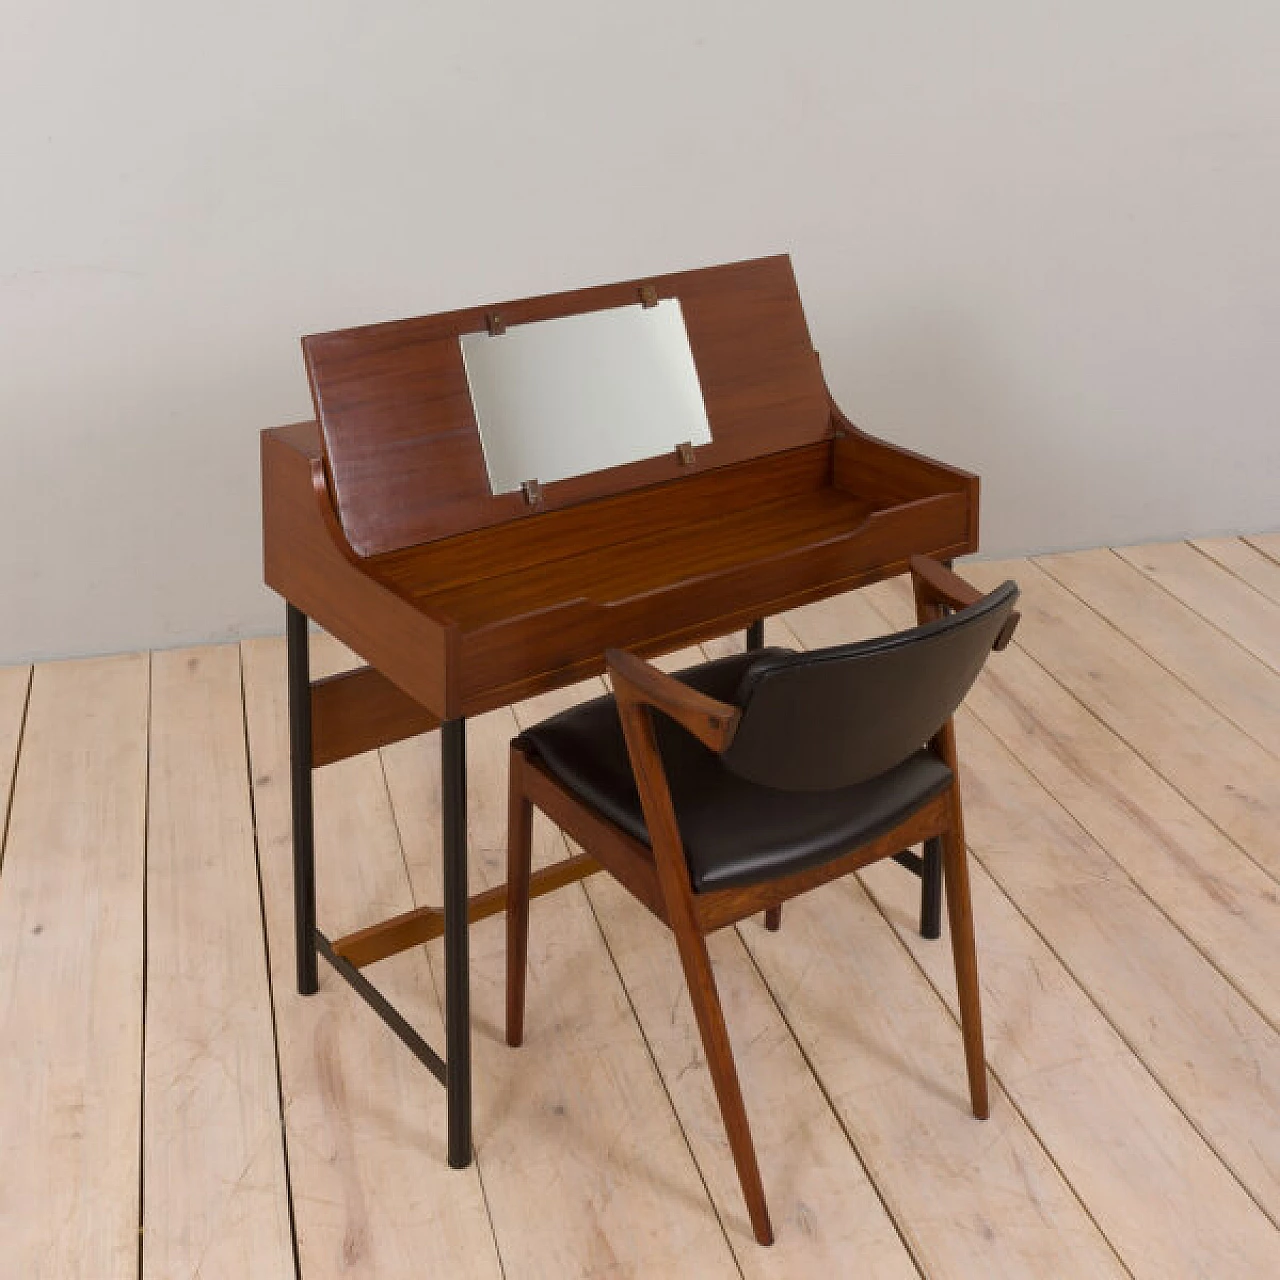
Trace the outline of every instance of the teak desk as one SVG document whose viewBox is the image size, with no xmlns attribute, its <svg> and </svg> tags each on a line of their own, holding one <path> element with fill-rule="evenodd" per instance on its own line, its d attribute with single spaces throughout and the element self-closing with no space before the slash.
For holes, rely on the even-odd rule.
<svg viewBox="0 0 1280 1280">
<path fill-rule="evenodd" d="M 465 723 L 467 717 L 600 673 L 607 647 L 653 656 L 744 627 L 758 646 L 765 616 L 903 572 L 914 553 L 949 560 L 978 548 L 977 477 L 868 437 L 851 424 L 831 401 L 813 349 L 789 260 L 781 256 L 308 337 L 302 341 L 318 419 L 262 432 L 264 578 L 287 602 L 298 988 L 315 992 L 320 951 L 448 1088 L 448 1163 L 464 1168 L 471 1156 L 468 922 L 504 910 L 505 888 L 467 898 Z M 681 303 L 713 438 L 709 445 L 552 483 L 532 493 L 491 494 L 458 341 L 464 333 L 675 297 Z M 437 727 L 442 732 L 443 908 L 422 908 L 331 942 L 316 928 L 311 770 Z M 442 1060 L 369 982 L 364 966 L 444 934 L 446 1053 Z M 308 618 L 312 618 L 368 662 L 362 669 L 312 682 L 308 662 Z M 534 895 L 565 886 L 597 869 L 580 856 L 535 876 Z M 926 878 L 938 890 L 936 850 L 902 857 Z"/>
</svg>

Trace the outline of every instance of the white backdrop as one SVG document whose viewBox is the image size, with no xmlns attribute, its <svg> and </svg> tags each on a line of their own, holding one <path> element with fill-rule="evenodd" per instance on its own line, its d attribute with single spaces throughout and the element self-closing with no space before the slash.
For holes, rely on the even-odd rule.
<svg viewBox="0 0 1280 1280">
<path fill-rule="evenodd" d="M 0 0 L 0 662 L 225 638 L 282 626 L 280 604 L 260 586 L 257 431 L 311 412 L 297 340 L 304 333 L 784 250 L 791 251 L 828 378 L 844 408 L 865 428 L 984 475 L 984 552 L 998 554 L 1280 526 L 1280 7 L 1271 0 L 1185 0 L 749 2 L 745 0 L 504 0 L 448 6 L 423 0 L 229 0 L 198 6 L 167 0 Z"/>
</svg>

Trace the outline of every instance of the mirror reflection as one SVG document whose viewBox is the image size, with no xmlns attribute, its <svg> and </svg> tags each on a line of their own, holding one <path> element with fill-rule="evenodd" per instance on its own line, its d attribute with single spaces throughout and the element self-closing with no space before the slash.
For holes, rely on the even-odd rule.
<svg viewBox="0 0 1280 1280">
<path fill-rule="evenodd" d="M 708 444 L 712 438 L 679 299 L 665 299 L 650 307 L 636 305 L 518 325 L 498 334 L 472 333 L 459 338 L 493 494 L 514 492 L 529 480 L 544 484 L 674 452 L 679 443 Z"/>
</svg>

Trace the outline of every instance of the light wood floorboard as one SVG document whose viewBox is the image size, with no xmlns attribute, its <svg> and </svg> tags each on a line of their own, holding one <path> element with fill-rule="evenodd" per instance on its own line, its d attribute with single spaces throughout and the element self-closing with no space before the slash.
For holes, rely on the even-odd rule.
<svg viewBox="0 0 1280 1280">
<path fill-rule="evenodd" d="M 1280 671 L 1273 670 L 1219 629 L 1189 612 L 1178 600 L 1120 556 L 1105 550 L 1039 558 L 1034 563 L 1123 633 L 1258 744 L 1280 760 Z M 1206 561 L 1212 573 L 1222 572 Z"/>
<path fill-rule="evenodd" d="M 1163 587 L 1184 604 L 1213 624 L 1276 671 L 1280 671 L 1280 605 L 1184 542 L 1118 549 L 1117 553 Z"/>
<path fill-rule="evenodd" d="M 0 1277 L 479 1277 L 819 1276 L 1247 1278 L 1280 1275 L 1280 534 L 964 566 L 979 586 L 1017 577 L 1025 616 L 1013 648 L 993 658 L 958 718 L 992 1094 L 992 1119 L 970 1117 L 948 944 L 918 937 L 919 881 L 891 862 L 787 904 L 779 934 L 751 919 L 714 937 L 711 948 L 779 1241 L 767 1250 L 752 1240 L 670 935 L 611 880 L 601 875 L 533 903 L 526 1045 L 504 1045 L 502 918 L 471 930 L 476 1162 L 465 1172 L 446 1167 L 444 1091 L 325 964 L 316 997 L 295 994 L 285 651 L 279 639 L 188 651 L 0 670 L 0 913 Z M 439 742 L 434 733 L 316 772 L 319 921 L 330 937 L 439 897 Z M 479 891 L 505 878 L 506 746 L 518 727 L 602 689 L 594 680 L 468 724 L 470 886 Z M 768 620 L 769 643 L 826 646 L 912 622 L 910 591 L 902 580 Z M 443 953 L 438 941 L 367 971 L 431 1043 L 442 1046 Z M 327 637 L 314 637 L 313 674 L 339 670 L 356 659 Z M 538 823 L 534 858 L 541 864 L 571 852 L 558 831 Z M 740 634 L 702 646 L 707 657 L 742 648 Z M 662 660 L 667 669 L 702 658 L 689 650 Z"/>
<path fill-rule="evenodd" d="M 1264 551 L 1239 538 L 1195 539 L 1190 544 L 1274 602 L 1280 603 L 1280 562 L 1266 555 Z M 1276 550 L 1280 554 L 1280 537 Z"/>
<path fill-rule="evenodd" d="M 1015 563 L 979 563 L 965 568 L 972 581 L 986 589 L 1013 575 L 1023 589 L 1018 644 L 1145 759 L 1275 878 L 1280 878 L 1280 761 L 1234 726 L 1127 637 L 1035 565 L 1025 561 Z"/>
<path fill-rule="evenodd" d="M 293 1265 L 271 1004 L 260 911 L 237 645 L 156 653 L 152 662 L 147 862 L 147 989 L 144 1097 L 144 1280 L 210 1276 L 288 1275 Z"/>
<path fill-rule="evenodd" d="M 143 1017 L 144 895 L 148 656 L 137 656 L 41 665 L 34 671 L 0 882 L 0 1246 L 3 1270 L 12 1277 L 134 1279 L 138 1269 Z"/>
</svg>

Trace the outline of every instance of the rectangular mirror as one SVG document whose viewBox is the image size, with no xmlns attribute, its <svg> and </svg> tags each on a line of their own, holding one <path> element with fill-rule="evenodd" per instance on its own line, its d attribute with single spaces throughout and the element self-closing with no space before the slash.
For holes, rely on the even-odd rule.
<svg viewBox="0 0 1280 1280">
<path fill-rule="evenodd" d="M 464 334 L 460 343 L 492 491 L 495 495 L 516 491 L 527 481 L 543 484 L 671 453 L 682 443 L 709 444 L 712 437 L 679 300 L 668 298 L 648 307 L 635 305 L 513 326 L 503 332 Z"/>
</svg>

